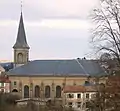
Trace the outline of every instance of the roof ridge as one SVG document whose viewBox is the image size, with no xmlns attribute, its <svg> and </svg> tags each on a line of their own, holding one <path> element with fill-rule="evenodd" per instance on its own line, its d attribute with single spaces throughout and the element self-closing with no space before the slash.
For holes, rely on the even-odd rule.
<svg viewBox="0 0 120 111">
<path fill-rule="evenodd" d="M 77 58 L 76 60 L 75 58 L 75 60 L 80 66 L 86 74 L 87 75 L 89 76 L 88 72 L 86 71 L 84 67 Z"/>
</svg>

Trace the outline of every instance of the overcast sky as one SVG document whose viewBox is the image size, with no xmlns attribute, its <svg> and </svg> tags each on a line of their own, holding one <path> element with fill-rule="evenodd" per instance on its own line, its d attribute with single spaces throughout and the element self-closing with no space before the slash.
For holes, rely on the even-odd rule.
<svg viewBox="0 0 120 111">
<path fill-rule="evenodd" d="M 30 59 L 61 59 L 65 58 L 69 59 L 70 58 L 74 59 L 77 58 L 88 57 L 90 50 L 89 42 L 90 36 L 90 32 L 89 30 L 92 26 L 90 22 L 89 21 L 88 16 L 93 8 L 97 5 L 98 5 L 97 0 L 23 0 L 23 12 L 24 22 L 26 33 L 28 43 L 31 48 L 30 51 Z M 13 60 L 13 51 L 12 46 L 14 45 L 17 35 L 18 28 L 20 15 L 20 0 L 0 0 L 0 39 L 1 37 L 0 44 L 0 59 L 7 60 Z"/>
</svg>

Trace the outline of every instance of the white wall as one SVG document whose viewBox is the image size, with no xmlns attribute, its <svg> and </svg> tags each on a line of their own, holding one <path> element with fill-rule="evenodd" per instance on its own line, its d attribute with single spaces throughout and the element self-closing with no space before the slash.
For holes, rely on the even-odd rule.
<svg viewBox="0 0 120 111">
<path fill-rule="evenodd" d="M 80 93 L 67 93 L 65 94 L 66 96 L 67 99 L 78 99 L 77 96 L 79 94 L 81 94 L 81 99 L 84 98 L 86 98 L 86 94 L 89 94 L 89 99 L 91 99 L 93 94 L 97 93 L 95 92 L 87 92 L 83 93 L 79 92 Z M 68 94 L 73 94 L 74 96 L 74 98 L 67 98 L 68 96 L 66 95 L 70 95 Z"/>
<path fill-rule="evenodd" d="M 5 88 L 5 92 L 8 93 L 10 92 L 10 83 L 4 83 L 5 85 L 4 84 Z"/>
<path fill-rule="evenodd" d="M 10 91 L 10 83 L 0 83 L 0 87 L 4 87 L 4 91 L 5 93 L 9 93 Z M 3 90 L 1 89 L 0 89 L 1 92 Z"/>
<path fill-rule="evenodd" d="M 72 107 L 74 108 L 78 108 L 78 105 L 77 100 L 79 103 L 80 101 L 82 105 L 84 102 L 85 104 L 86 100 L 88 100 L 92 99 L 92 95 L 97 93 L 95 92 L 86 92 L 84 93 L 81 92 L 77 93 L 67 93 L 65 94 L 66 96 L 66 101 L 67 103 L 72 102 Z M 74 98 L 67 98 L 67 95 L 69 94 L 73 94 L 74 96 Z M 77 98 L 78 93 L 79 94 L 81 94 L 81 98 Z M 86 94 L 89 94 L 89 98 L 88 99 L 86 98 Z"/>
</svg>

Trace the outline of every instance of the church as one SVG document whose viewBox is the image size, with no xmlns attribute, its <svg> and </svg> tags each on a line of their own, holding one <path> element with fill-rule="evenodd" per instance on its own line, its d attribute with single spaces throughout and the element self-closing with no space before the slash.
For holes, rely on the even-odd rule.
<svg viewBox="0 0 120 111">
<path fill-rule="evenodd" d="M 98 60 L 88 60 L 85 58 L 81 59 L 79 58 L 75 59 L 51 60 L 36 60 L 30 61 L 29 58 L 29 51 L 30 47 L 27 42 L 27 39 L 24 26 L 23 13 L 21 12 L 18 30 L 17 38 L 15 43 L 13 47 L 14 51 L 14 68 L 8 71 L 7 74 L 8 75 L 11 82 L 11 92 L 18 94 L 21 98 L 45 98 L 54 99 L 54 98 L 58 99 L 62 99 L 62 89 L 66 86 L 70 86 L 77 85 L 75 86 L 84 85 L 88 85 L 93 84 L 95 83 L 94 76 L 100 76 L 105 75 L 105 72 L 104 71 L 97 61 Z"/>
</svg>

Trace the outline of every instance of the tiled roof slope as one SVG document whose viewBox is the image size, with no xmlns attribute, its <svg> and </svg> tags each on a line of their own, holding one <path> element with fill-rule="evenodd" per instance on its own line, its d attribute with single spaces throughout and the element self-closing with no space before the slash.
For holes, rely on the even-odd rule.
<svg viewBox="0 0 120 111">
<path fill-rule="evenodd" d="M 103 69 L 99 66 L 97 62 L 93 60 L 82 60 L 75 59 L 71 60 L 36 60 L 29 62 L 28 63 L 24 65 L 11 70 L 7 73 L 10 75 L 29 76 L 82 76 L 97 75 L 101 75 L 105 74 Z"/>
<path fill-rule="evenodd" d="M 63 88 L 63 92 L 66 93 L 72 93 L 85 92 L 96 92 L 97 90 L 95 86 L 66 86 Z"/>
<path fill-rule="evenodd" d="M 86 91 L 85 86 L 65 86 L 63 90 L 64 93 L 71 93 L 84 92 Z"/>
</svg>

